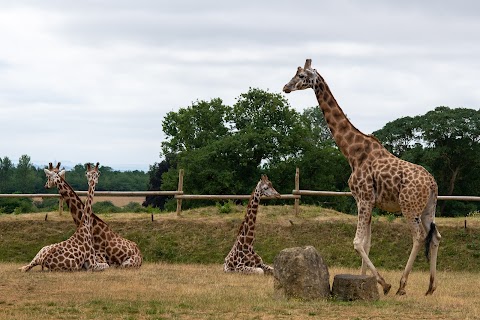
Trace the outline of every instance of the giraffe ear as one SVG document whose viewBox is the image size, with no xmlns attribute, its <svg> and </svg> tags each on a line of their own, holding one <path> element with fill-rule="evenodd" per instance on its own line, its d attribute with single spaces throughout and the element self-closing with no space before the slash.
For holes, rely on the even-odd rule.
<svg viewBox="0 0 480 320">
<path fill-rule="evenodd" d="M 49 176 L 53 175 L 53 172 L 52 172 L 45 168 L 44 171 L 47 176 Z"/>
<path fill-rule="evenodd" d="M 306 59 L 306 60 L 305 64 L 304 69 L 310 69 L 311 67 L 311 59 Z"/>
<path fill-rule="evenodd" d="M 61 177 L 64 178 L 65 177 L 65 173 L 66 173 L 64 169 L 62 170 L 57 174 Z"/>
</svg>

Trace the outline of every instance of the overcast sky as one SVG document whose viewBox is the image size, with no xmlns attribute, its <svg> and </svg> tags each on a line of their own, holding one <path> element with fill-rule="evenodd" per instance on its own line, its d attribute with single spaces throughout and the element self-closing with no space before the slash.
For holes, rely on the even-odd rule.
<svg viewBox="0 0 480 320">
<path fill-rule="evenodd" d="M 227 105 L 233 105 L 237 97 L 252 87 L 279 93 L 306 58 L 312 58 L 312 64 L 326 80 L 340 105 L 356 127 L 365 133 L 371 133 L 399 117 L 423 114 L 439 106 L 480 108 L 480 1 L 435 1 L 300 1 L 163 1 L 67 1 L 0 1 L 0 157 L 8 156 L 15 163 L 22 154 L 28 154 L 33 162 L 40 165 L 58 161 L 68 164 L 96 162 L 118 169 L 148 169 L 149 165 L 160 161 L 160 145 L 164 138 L 161 124 L 166 113 L 190 106 L 192 102 L 220 97 Z M 315 93 L 309 90 L 286 95 L 291 106 L 299 111 L 316 105 Z"/>
</svg>

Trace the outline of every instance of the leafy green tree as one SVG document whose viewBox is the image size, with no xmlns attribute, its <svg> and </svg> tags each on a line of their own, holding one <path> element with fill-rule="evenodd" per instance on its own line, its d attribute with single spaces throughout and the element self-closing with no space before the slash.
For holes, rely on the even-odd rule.
<svg viewBox="0 0 480 320">
<path fill-rule="evenodd" d="M 175 154 L 200 148 L 211 142 L 224 137 L 229 131 L 227 117 L 230 108 L 224 105 L 221 99 L 217 98 L 210 101 L 197 101 L 187 108 L 183 108 L 176 112 L 169 112 L 165 117 L 162 123 L 163 130 L 166 136 L 166 140 L 162 144 L 163 155 L 171 154 Z"/>
<path fill-rule="evenodd" d="M 148 175 L 149 177 L 148 187 L 148 191 L 156 191 L 161 190 L 163 178 L 162 179 L 163 174 L 169 170 L 170 166 L 168 158 L 159 163 L 155 163 L 149 167 Z M 141 204 L 145 207 L 150 206 L 156 207 L 161 209 L 165 209 L 165 203 L 168 197 L 164 196 L 147 196 L 145 201 Z"/>
<path fill-rule="evenodd" d="M 35 169 L 28 155 L 22 155 L 19 159 L 18 166 L 17 164 L 15 175 L 16 187 L 16 191 L 22 193 L 33 193 L 35 190 L 36 179 L 37 177 L 35 173 Z"/>
<path fill-rule="evenodd" d="M 225 106 L 219 107 L 218 98 L 208 102 L 200 101 L 185 109 L 170 113 L 164 121 L 164 128 L 168 129 L 167 139 L 162 145 L 163 154 L 174 159 L 168 171 L 162 175 L 162 190 L 176 190 L 178 181 L 178 168 L 185 169 L 184 184 L 184 191 L 194 194 L 249 194 L 262 173 L 267 173 L 278 191 L 289 194 L 294 187 L 295 168 L 300 166 L 302 186 L 310 186 L 322 190 L 345 190 L 350 170 L 347 162 L 338 150 L 333 140 L 329 129 L 319 108 L 307 108 L 302 115 L 293 110 L 282 95 L 250 87 L 248 92 L 240 95 L 232 108 Z M 195 128 L 195 124 L 203 122 L 196 117 L 215 119 L 213 126 L 215 134 L 202 133 L 207 127 Z M 206 204 L 196 200 L 194 203 L 184 202 L 186 207 Z M 342 205 L 342 201 L 331 200 L 329 206 Z M 191 133 L 199 133 L 185 135 L 186 130 Z M 149 180 L 158 179 L 155 175 Z M 307 201 L 315 202 L 313 197 Z M 188 122 L 183 119 L 188 118 Z"/>
<path fill-rule="evenodd" d="M 13 185 L 14 173 L 14 166 L 12 162 L 9 158 L 5 156 L 4 159 L 0 158 L 0 193 L 10 193 L 15 191 L 15 189 Z"/>
</svg>

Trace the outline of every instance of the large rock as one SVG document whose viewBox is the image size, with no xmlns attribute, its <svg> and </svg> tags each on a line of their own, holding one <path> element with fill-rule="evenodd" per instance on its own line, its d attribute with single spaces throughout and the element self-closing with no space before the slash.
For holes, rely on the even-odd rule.
<svg viewBox="0 0 480 320">
<path fill-rule="evenodd" d="M 295 298 L 299 298 L 308 300 L 320 298 L 326 298 L 330 297 L 330 291 L 329 274 L 327 266 L 317 251 L 312 245 L 305 247 L 299 247 L 284 249 L 275 257 L 274 264 L 274 292 L 277 297 Z"/>
<path fill-rule="evenodd" d="M 370 301 L 375 301 L 379 299 L 379 295 L 377 287 L 377 282 L 375 276 L 365 275 L 339 274 L 335 275 L 332 287 L 332 295 L 335 299 L 345 301 L 363 300 Z"/>
</svg>

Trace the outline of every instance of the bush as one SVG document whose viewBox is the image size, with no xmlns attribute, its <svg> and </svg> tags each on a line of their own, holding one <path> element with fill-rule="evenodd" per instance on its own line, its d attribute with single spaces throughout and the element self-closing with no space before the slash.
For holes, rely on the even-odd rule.
<svg viewBox="0 0 480 320">
<path fill-rule="evenodd" d="M 35 201 L 34 203 L 35 207 L 42 211 L 46 212 L 47 211 L 57 211 L 59 207 L 59 199 L 57 198 L 46 198 L 41 201 Z"/>
<path fill-rule="evenodd" d="M 125 212 L 132 212 L 137 213 L 144 212 L 148 212 L 148 209 L 140 204 L 136 202 L 129 202 L 128 204 L 124 206 L 122 211 Z"/>
<path fill-rule="evenodd" d="M 120 208 L 116 206 L 110 201 L 103 201 L 93 204 L 93 211 L 96 213 L 117 213 L 122 211 L 121 208 Z"/>
<path fill-rule="evenodd" d="M 228 200 L 230 201 L 225 202 L 222 204 L 217 202 L 216 205 L 216 207 L 219 213 L 225 214 L 232 213 L 233 209 L 235 205 L 232 200 Z"/>
<path fill-rule="evenodd" d="M 33 201 L 31 199 L 27 198 L 1 198 L 0 201 L 0 213 L 5 213 L 9 214 L 13 213 L 18 214 L 16 213 L 21 213 L 36 212 L 37 208 L 33 205 Z"/>
</svg>

